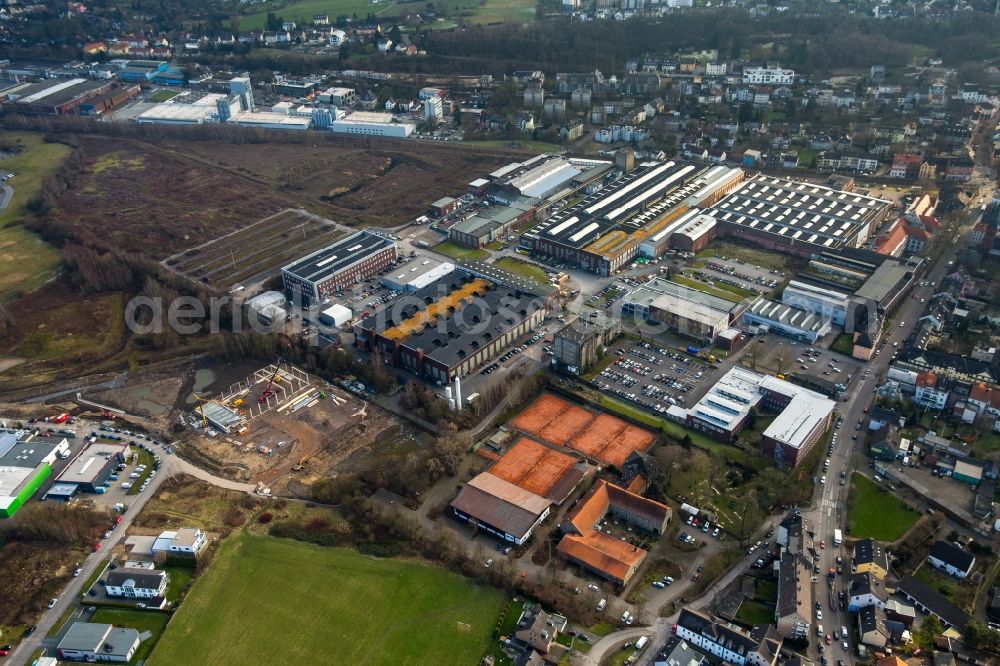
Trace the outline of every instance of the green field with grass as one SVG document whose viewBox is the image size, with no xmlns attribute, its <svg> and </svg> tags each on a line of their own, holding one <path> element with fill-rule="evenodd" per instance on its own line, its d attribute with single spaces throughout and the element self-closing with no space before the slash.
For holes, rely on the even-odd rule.
<svg viewBox="0 0 1000 666">
<path fill-rule="evenodd" d="M 730 260 L 740 260 L 752 266 L 757 266 L 762 269 L 775 270 L 785 270 L 792 261 L 786 255 L 759 248 L 723 240 L 714 240 L 705 248 L 696 253 L 696 257 L 700 259 L 708 259 L 717 257 L 725 257 Z"/>
<path fill-rule="evenodd" d="M 870 538 L 885 542 L 894 542 L 915 524 L 920 514 L 898 498 L 877 488 L 871 480 L 860 474 L 856 473 L 852 475 L 848 504 L 849 508 L 848 515 L 849 535 L 857 539 Z"/>
<path fill-rule="evenodd" d="M 390 1 L 374 2 L 367 0 L 300 0 L 270 7 L 264 10 L 246 14 L 238 17 L 240 30 L 258 29 L 267 26 L 267 13 L 272 12 L 287 21 L 294 21 L 301 27 L 312 26 L 312 17 L 317 14 L 327 14 L 332 22 L 340 15 L 352 16 L 356 14 L 362 18 L 370 13 L 377 16 L 388 13 L 397 14 L 401 12 L 400 5 Z"/>
<path fill-rule="evenodd" d="M 0 302 L 18 294 L 32 291 L 54 277 L 60 261 L 60 252 L 39 239 L 36 235 L 20 226 L 14 226 L 22 220 L 27 203 L 39 192 L 44 178 L 56 172 L 71 149 L 65 145 L 44 142 L 41 134 L 25 132 L 5 132 L 2 141 L 4 147 L 19 151 L 12 157 L 0 161 L 0 170 L 15 173 L 7 182 L 14 190 L 7 208 L 0 213 L 0 256 L 3 260 L 0 270 Z"/>
<path fill-rule="evenodd" d="M 150 666 L 190 663 L 230 664 L 271 663 L 389 664 L 438 665 L 446 654 L 448 663 L 476 664 L 485 652 L 503 606 L 503 594 L 492 587 L 481 587 L 451 572 L 409 561 L 371 558 L 346 549 L 325 548 L 304 543 L 242 534 L 226 539 L 208 570 L 196 580 L 149 661 Z"/>
<path fill-rule="evenodd" d="M 830 348 L 833 351 L 849 356 L 853 353 L 853 343 L 851 334 L 844 333 L 840 335 L 835 339 Z"/>
<path fill-rule="evenodd" d="M 133 658 L 133 662 L 147 659 L 162 634 L 170 619 L 169 615 L 163 612 L 112 608 L 98 608 L 89 622 L 111 624 L 116 627 L 126 627 L 135 629 L 141 634 L 148 630 L 153 636 L 141 642 Z"/>
<path fill-rule="evenodd" d="M 548 282 L 548 277 L 544 269 L 534 264 L 529 263 L 510 257 L 503 257 L 494 262 L 495 266 L 509 272 L 534 281 L 544 284 Z"/>
<path fill-rule="evenodd" d="M 740 605 L 736 615 L 736 621 L 750 626 L 771 624 L 774 620 L 774 611 L 764 603 L 757 601 L 744 600 Z"/>
<path fill-rule="evenodd" d="M 490 255 L 487 251 L 482 249 L 470 248 L 448 240 L 433 247 L 432 250 L 455 260 L 467 259 L 474 260 L 480 260 Z"/>
<path fill-rule="evenodd" d="M 729 291 L 725 291 L 716 287 L 711 286 L 697 280 L 679 275 L 674 275 L 671 279 L 675 282 L 701 292 L 726 300 L 733 302 L 737 302 L 743 300 L 741 297 Z"/>
<path fill-rule="evenodd" d="M 147 101 L 157 103 L 165 102 L 181 94 L 181 91 L 169 90 L 158 90 L 157 92 L 147 98 Z"/>
</svg>

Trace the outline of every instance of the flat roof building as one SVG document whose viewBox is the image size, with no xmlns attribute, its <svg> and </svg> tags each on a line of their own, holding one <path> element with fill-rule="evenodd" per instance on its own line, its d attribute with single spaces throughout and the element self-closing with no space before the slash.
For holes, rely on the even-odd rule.
<svg viewBox="0 0 1000 666">
<path fill-rule="evenodd" d="M 455 264 L 448 262 L 442 262 L 421 256 L 393 269 L 380 280 L 381 284 L 389 289 L 402 292 L 413 292 L 423 288 L 449 274 L 455 270 Z"/>
<path fill-rule="evenodd" d="M 553 360 L 559 368 L 573 374 L 578 374 L 598 360 L 599 352 L 622 333 L 622 323 L 620 318 L 601 316 L 595 317 L 581 317 L 569 323 L 553 336 Z"/>
<path fill-rule="evenodd" d="M 355 344 L 368 351 L 378 349 L 386 363 L 407 370 L 432 381 L 447 382 L 467 374 L 494 357 L 517 338 L 541 324 L 545 314 L 545 301 L 534 294 L 496 284 L 461 271 L 456 271 L 415 292 L 405 294 L 377 308 L 374 314 L 360 323 Z"/>
<path fill-rule="evenodd" d="M 68 454 L 68 446 L 67 441 L 48 440 L 31 436 L 23 437 L 21 433 L 9 432 L 0 432 L 0 518 L 10 517 L 37 492 L 40 487 L 51 475 L 51 466 L 59 453 Z"/>
<path fill-rule="evenodd" d="M 627 316 L 651 322 L 658 322 L 671 331 L 704 344 L 709 344 L 724 330 L 729 329 L 746 306 L 666 280 L 654 279 L 626 295 L 621 304 L 623 318 Z"/>
<path fill-rule="evenodd" d="M 408 122 L 398 122 L 392 114 L 372 112 L 356 111 L 332 122 L 329 128 L 333 133 L 368 136 L 378 136 L 400 138 L 407 138 L 412 134 L 416 127 L 414 123 Z"/>
<path fill-rule="evenodd" d="M 281 268 L 285 291 L 308 302 L 314 302 L 334 293 L 344 291 L 361 281 L 367 280 L 393 265 L 397 259 L 397 246 L 394 241 L 367 231 L 360 231 Z"/>
<path fill-rule="evenodd" d="M 850 294 L 797 280 L 791 280 L 786 286 L 782 294 L 782 302 L 789 305 L 808 311 L 839 326 L 844 324 L 849 305 Z"/>
<path fill-rule="evenodd" d="M 466 483 L 450 506 L 454 516 L 464 522 L 475 522 L 479 528 L 500 539 L 520 545 L 527 541 L 533 531 L 550 513 L 550 501 L 488 472 L 483 472 Z"/>
<path fill-rule="evenodd" d="M 127 460 L 130 450 L 128 444 L 88 443 L 69 463 L 56 478 L 58 483 L 76 484 L 80 490 L 88 492 L 96 492 L 108 478 L 117 465 Z"/>
<path fill-rule="evenodd" d="M 749 240 L 770 249 L 791 251 L 807 257 L 821 249 L 855 248 L 864 244 L 888 215 L 891 207 L 890 202 L 856 193 L 840 191 L 808 182 L 759 174 L 740 185 L 708 211 L 722 226 L 722 233 Z"/>
<path fill-rule="evenodd" d="M 36 83 L 28 83 L 5 90 L 8 106 L 22 113 L 41 115 L 64 115 L 77 113 L 80 106 L 88 101 L 112 91 L 113 83 L 105 81 L 94 81 L 81 78 L 73 78 L 65 80 L 47 80 Z"/>
<path fill-rule="evenodd" d="M 450 240 L 469 247 L 481 248 L 495 241 L 502 239 L 521 225 L 531 220 L 536 213 L 536 209 L 531 202 L 519 197 L 508 206 L 500 206 L 481 211 L 452 226 L 449 230 L 449 236 Z"/>
<path fill-rule="evenodd" d="M 829 426 L 837 403 L 820 394 L 778 378 L 760 374 L 737 366 L 732 368 L 719 379 L 699 401 L 687 411 L 686 426 L 708 433 L 716 439 L 731 442 L 747 424 L 752 410 L 759 407 L 779 414 L 763 433 L 763 452 L 781 466 L 794 467 L 802 461 Z"/>
<path fill-rule="evenodd" d="M 218 121 L 218 106 L 220 100 L 224 101 L 228 99 L 228 95 L 212 93 L 205 95 L 192 103 L 159 103 L 144 111 L 134 118 L 134 122 L 138 123 L 186 125 L 201 124 Z"/>
</svg>

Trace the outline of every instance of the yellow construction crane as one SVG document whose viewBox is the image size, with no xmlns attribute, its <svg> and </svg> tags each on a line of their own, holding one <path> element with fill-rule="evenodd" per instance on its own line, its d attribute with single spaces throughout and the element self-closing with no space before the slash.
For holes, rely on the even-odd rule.
<svg viewBox="0 0 1000 666">
<path fill-rule="evenodd" d="M 202 405 L 210 400 L 201 397 L 192 391 L 191 396 L 195 398 L 198 403 L 195 408 L 195 410 L 201 417 L 202 423 L 202 427 L 207 427 L 208 423 L 203 411 Z"/>
</svg>

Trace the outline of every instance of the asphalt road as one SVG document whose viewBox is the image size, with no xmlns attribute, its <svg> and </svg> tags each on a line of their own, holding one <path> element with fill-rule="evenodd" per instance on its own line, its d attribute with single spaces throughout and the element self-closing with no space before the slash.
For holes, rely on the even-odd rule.
<svg viewBox="0 0 1000 666">
<path fill-rule="evenodd" d="M 27 664 L 32 653 L 40 647 L 51 647 L 46 641 L 46 635 L 68 608 L 76 604 L 84 591 L 82 587 L 97 567 L 103 567 L 108 558 L 108 552 L 121 541 L 132 522 L 164 481 L 178 474 L 189 474 L 217 486 L 247 492 L 254 491 L 254 485 L 235 482 L 215 476 L 173 455 L 165 453 L 162 448 L 147 442 L 150 449 L 159 453 L 161 457 L 161 467 L 155 477 L 151 478 L 145 491 L 129 497 L 129 507 L 121 522 L 108 540 L 103 540 L 101 550 L 90 554 L 78 566 L 84 570 L 79 577 L 72 578 L 59 596 L 55 607 L 46 610 L 37 622 L 35 633 L 18 644 L 7 659 L 8 664 Z M 100 423 L 78 420 L 74 427 L 79 432 L 89 432 L 98 429 Z"/>
</svg>

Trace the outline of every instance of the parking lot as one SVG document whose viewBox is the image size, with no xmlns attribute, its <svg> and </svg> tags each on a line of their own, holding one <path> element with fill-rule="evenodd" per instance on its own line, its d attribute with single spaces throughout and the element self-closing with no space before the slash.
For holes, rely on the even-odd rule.
<svg viewBox="0 0 1000 666">
<path fill-rule="evenodd" d="M 611 350 L 617 357 L 610 366 L 599 373 L 591 382 L 602 391 L 638 405 L 650 411 L 663 414 L 672 405 L 692 404 L 696 397 L 716 379 L 717 370 L 703 360 L 686 353 L 662 347 L 655 343 L 626 341 Z"/>
<path fill-rule="evenodd" d="M 728 285 L 760 294 L 767 293 L 778 287 L 785 277 L 785 272 L 751 265 L 736 260 L 716 258 L 709 258 L 705 262 L 703 267 L 692 269 L 694 277 L 712 286 L 719 286 L 715 283 Z"/>
<path fill-rule="evenodd" d="M 776 374 L 791 374 L 821 378 L 827 381 L 846 385 L 857 376 L 864 366 L 859 360 L 841 354 L 772 334 L 757 337 L 748 346 L 744 354 L 742 364 L 758 371 L 770 372 Z"/>
</svg>

